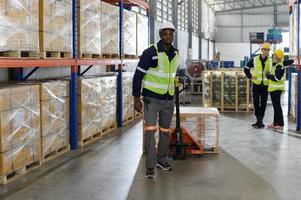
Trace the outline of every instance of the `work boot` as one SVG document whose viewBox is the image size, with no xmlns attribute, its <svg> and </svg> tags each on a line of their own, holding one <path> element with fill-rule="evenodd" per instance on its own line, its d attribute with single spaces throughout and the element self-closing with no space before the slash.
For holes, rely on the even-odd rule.
<svg viewBox="0 0 301 200">
<path fill-rule="evenodd" d="M 252 124 L 252 128 L 253 127 L 257 128 L 260 124 L 260 117 L 256 116 L 256 121 L 257 119 L 256 123 Z"/>
<path fill-rule="evenodd" d="M 258 125 L 258 126 L 255 127 L 257 128 L 264 128 L 265 126 L 263 123 L 263 117 L 258 117 L 259 122 Z"/>
</svg>

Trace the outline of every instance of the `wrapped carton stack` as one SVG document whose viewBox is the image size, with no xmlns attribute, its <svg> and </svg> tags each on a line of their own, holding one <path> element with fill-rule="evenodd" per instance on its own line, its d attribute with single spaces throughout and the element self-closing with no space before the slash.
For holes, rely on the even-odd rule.
<svg viewBox="0 0 301 200">
<path fill-rule="evenodd" d="M 123 123 L 126 124 L 134 120 L 134 105 L 132 93 L 132 88 L 133 74 L 131 73 L 124 73 L 122 77 L 123 93 Z"/>
<path fill-rule="evenodd" d="M 39 57 L 39 5 L 39 0 L 2 0 L 0 3 L 0 57 Z"/>
<path fill-rule="evenodd" d="M 40 108 L 39 89 L 39 85 L 6 85 L 4 86 L 0 85 L 0 123 L 1 131 L 0 136 L 1 144 L 0 151 L 1 149 L 0 158 L 0 174 L 2 177 L 1 181 L 3 184 L 7 183 L 8 179 L 17 175 L 26 173 L 26 171 L 35 167 L 40 166 L 41 162 L 41 145 L 40 122 Z"/>
</svg>

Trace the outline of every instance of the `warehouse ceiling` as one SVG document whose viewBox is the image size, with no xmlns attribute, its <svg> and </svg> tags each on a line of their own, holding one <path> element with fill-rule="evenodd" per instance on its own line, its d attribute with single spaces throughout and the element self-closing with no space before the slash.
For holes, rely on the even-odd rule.
<svg viewBox="0 0 301 200">
<path fill-rule="evenodd" d="M 205 0 L 208 4 L 211 7 L 217 12 L 225 12 L 239 10 L 244 10 L 248 9 L 257 8 L 268 7 L 276 5 L 288 5 L 288 0 Z"/>
</svg>

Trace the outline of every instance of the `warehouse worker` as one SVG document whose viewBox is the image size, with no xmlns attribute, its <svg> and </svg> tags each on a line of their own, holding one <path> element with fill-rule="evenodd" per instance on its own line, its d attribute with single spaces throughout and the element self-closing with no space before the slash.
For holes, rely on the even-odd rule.
<svg viewBox="0 0 301 200">
<path fill-rule="evenodd" d="M 271 48 L 269 43 L 264 43 L 261 48 L 261 54 L 254 57 L 254 58 L 250 59 L 246 66 L 244 67 L 244 71 L 247 77 L 252 80 L 253 84 L 252 85 L 253 101 L 255 112 L 256 119 L 256 123 L 255 123 L 251 125 L 255 128 L 262 128 L 265 126 L 263 122 L 263 120 L 265 113 L 268 96 L 268 84 L 269 82 L 265 75 L 270 69 L 272 65 L 272 61 L 270 57 L 269 58 L 269 53 Z M 287 60 L 289 61 L 284 62 L 284 65 L 289 65 L 293 63 L 295 61 L 291 60 Z"/>
<path fill-rule="evenodd" d="M 170 124 L 174 110 L 174 102 L 173 98 L 174 94 L 174 82 L 176 73 L 179 63 L 179 56 L 178 51 L 172 44 L 174 37 L 175 28 L 173 24 L 169 22 L 165 22 L 161 27 L 159 31 L 160 41 L 144 51 L 137 66 L 133 80 L 133 86 L 134 106 L 136 111 L 141 112 L 142 110 L 142 103 L 140 98 L 141 86 L 144 105 L 144 121 L 145 125 L 144 130 L 144 140 L 146 156 L 146 178 L 150 179 L 154 177 L 155 173 L 154 168 L 156 167 L 166 171 L 171 171 L 171 167 L 168 163 L 168 147 Z M 155 138 L 155 133 L 157 130 L 157 120 L 159 123 L 159 129 L 160 133 L 158 147 L 158 156 L 157 154 Z"/>
<path fill-rule="evenodd" d="M 270 94 L 273 106 L 274 112 L 274 116 L 273 123 L 269 124 L 267 128 L 273 128 L 278 130 L 282 130 L 284 125 L 284 123 L 283 116 L 280 99 L 281 101 L 281 95 L 285 90 L 285 70 L 283 64 L 284 52 L 279 49 L 274 52 L 273 59 L 273 65 L 270 71 L 266 73 L 266 76 L 269 82 L 268 85 L 268 91 Z"/>
</svg>

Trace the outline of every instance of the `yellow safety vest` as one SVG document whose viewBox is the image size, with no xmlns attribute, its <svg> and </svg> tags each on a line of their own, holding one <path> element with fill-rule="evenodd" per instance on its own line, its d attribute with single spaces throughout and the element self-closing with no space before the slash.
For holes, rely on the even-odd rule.
<svg viewBox="0 0 301 200">
<path fill-rule="evenodd" d="M 281 79 L 277 82 L 278 81 L 269 80 L 268 87 L 268 92 L 271 92 L 279 90 L 284 91 L 285 89 L 285 72 Z M 280 65 L 284 70 L 283 64 L 281 63 L 279 63 L 274 66 L 272 66 L 271 73 L 271 75 L 275 76 L 276 68 Z"/>
<path fill-rule="evenodd" d="M 254 79 L 251 81 L 255 84 L 260 85 L 263 81 L 263 84 L 267 86 L 268 84 L 268 80 L 265 75 L 269 70 L 271 68 L 272 64 L 271 58 L 268 57 L 265 63 L 264 70 L 262 70 L 263 68 L 262 63 L 260 59 L 260 55 L 254 57 L 254 68 L 251 69 L 251 74 L 257 79 Z"/>
<path fill-rule="evenodd" d="M 145 88 L 149 90 L 158 94 L 163 95 L 167 93 L 167 91 L 170 95 L 174 95 L 174 84 L 176 72 L 179 65 L 179 56 L 177 51 L 176 54 L 170 62 L 168 56 L 165 52 L 158 52 L 158 49 L 157 44 L 153 45 L 154 46 L 158 55 L 152 58 L 154 59 L 158 59 L 158 66 L 155 68 L 150 67 L 146 73 L 143 79 L 143 88 Z"/>
</svg>

